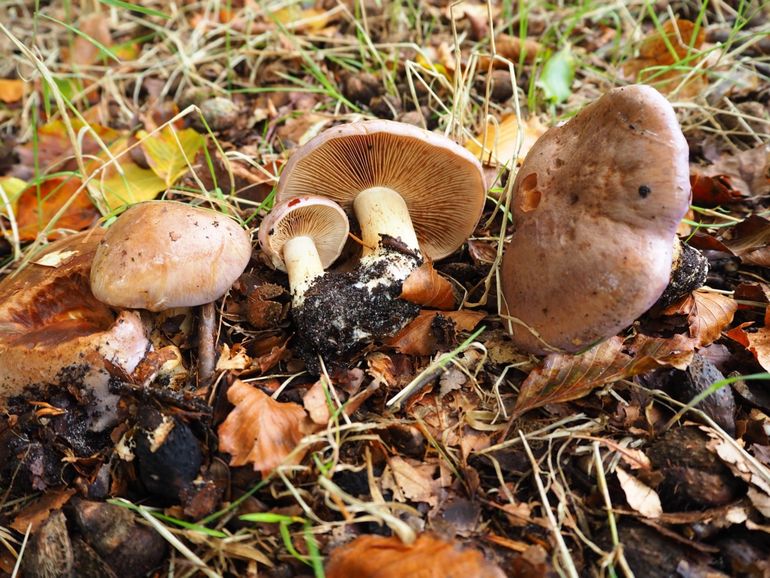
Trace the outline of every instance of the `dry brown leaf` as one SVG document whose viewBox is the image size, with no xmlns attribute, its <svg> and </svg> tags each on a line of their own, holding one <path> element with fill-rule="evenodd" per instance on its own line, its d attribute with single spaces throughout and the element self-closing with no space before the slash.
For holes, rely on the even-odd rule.
<svg viewBox="0 0 770 578">
<path fill-rule="evenodd" d="M 476 157 L 481 159 L 483 164 L 494 165 L 504 165 L 510 168 L 517 166 L 521 162 L 537 140 L 547 129 L 536 116 L 531 116 L 525 121 L 521 120 L 514 114 L 509 114 L 497 125 L 489 122 L 485 135 L 483 131 L 477 136 L 478 143 L 470 140 L 465 147 Z M 518 142 L 519 134 L 521 134 L 521 143 Z"/>
<path fill-rule="evenodd" d="M 382 489 L 394 491 L 394 500 L 402 502 L 406 501 L 419 502 L 424 502 L 434 506 L 438 504 L 438 495 L 434 476 L 437 466 L 423 463 L 412 464 L 398 456 L 393 456 L 388 462 L 388 468 L 382 477 Z"/>
<path fill-rule="evenodd" d="M 740 200 L 746 196 L 744 193 L 734 187 L 731 179 L 728 175 L 718 174 L 711 176 L 704 173 L 697 169 L 691 169 L 690 179 L 692 192 L 692 202 L 702 207 L 715 207 L 723 204 L 732 203 Z"/>
<path fill-rule="evenodd" d="M 504 578 L 505 574 L 494 564 L 486 560 L 480 551 L 473 549 L 460 549 L 459 544 L 442 540 L 424 533 L 411 545 L 403 544 L 396 536 L 388 537 L 369 535 L 360 537 L 348 544 L 332 551 L 326 570 L 327 578 L 438 578 Z"/>
<path fill-rule="evenodd" d="M 57 491 L 49 491 L 39 498 L 27 506 L 20 512 L 16 516 L 10 527 L 24 535 L 29 527 L 31 524 L 31 533 L 34 534 L 38 527 L 46 521 L 52 511 L 62 508 L 76 492 L 73 488 Z"/>
<path fill-rule="evenodd" d="M 430 262 L 426 262 L 411 272 L 403 284 L 400 298 L 418 305 L 435 309 L 448 310 L 455 306 L 455 298 L 452 284 L 435 270 Z"/>
<path fill-rule="evenodd" d="M 109 28 L 109 15 L 105 12 L 95 12 L 82 18 L 79 23 L 78 28 L 82 33 L 95 40 L 99 43 L 108 48 L 112 45 L 112 40 Z M 79 66 L 88 66 L 98 63 L 102 56 L 100 48 L 89 39 L 83 36 L 78 35 L 74 37 L 70 61 Z"/>
<path fill-rule="evenodd" d="M 663 512 L 660 498 L 656 492 L 641 481 L 627 473 L 621 467 L 617 467 L 616 472 L 620 485 L 624 492 L 627 501 L 630 507 L 646 518 L 657 518 L 661 516 Z"/>
<path fill-rule="evenodd" d="M 639 335 L 628 348 L 634 355 L 623 352 L 623 338 L 614 337 L 595 346 L 582 354 L 574 355 L 556 353 L 547 356 L 539 367 L 532 371 L 523 383 L 514 410 L 514 416 L 519 416 L 529 410 L 549 404 L 575 400 L 588 394 L 595 388 L 666 365 L 681 368 L 686 367 L 693 355 L 694 341 L 678 334 L 671 339 L 655 338 Z"/>
<path fill-rule="evenodd" d="M 45 227 L 52 223 L 52 219 L 65 205 L 69 204 L 59 219 L 53 224 L 53 228 L 60 229 L 84 230 L 94 224 L 99 217 L 99 212 L 91 202 L 85 190 L 77 191 L 81 184 L 80 179 L 73 177 L 55 177 L 40 183 L 39 187 L 31 186 L 22 192 L 18 200 L 15 216 L 19 230 L 19 236 L 22 241 L 33 241 Z M 58 234 L 48 235 L 51 239 L 58 238 Z"/>
<path fill-rule="evenodd" d="M 0 101 L 10 104 L 21 100 L 24 94 L 25 86 L 24 80 L 16 79 L 0 79 Z"/>
<path fill-rule="evenodd" d="M 753 214 L 734 227 L 730 229 L 731 239 L 723 239 L 723 243 L 746 264 L 766 267 L 770 267 L 770 221 Z"/>
<path fill-rule="evenodd" d="M 455 331 L 470 331 L 486 316 L 484 312 L 465 310 L 444 312 L 432 310 L 420 311 L 420 315 L 400 331 L 389 341 L 388 345 L 407 355 L 431 355 L 441 346 L 432 325 L 439 315 L 444 318 L 453 322 Z"/>
<path fill-rule="evenodd" d="M 722 332 L 732 321 L 738 306 L 735 300 L 725 295 L 701 290 L 697 290 L 689 296 L 694 302 L 692 311 L 688 317 L 690 335 L 697 340 L 697 347 L 704 347 L 714 342 L 720 337 Z"/>
<path fill-rule="evenodd" d="M 297 404 L 278 402 L 257 388 L 237 379 L 229 388 L 227 394 L 228 399 L 235 407 L 218 428 L 220 451 L 231 454 L 230 466 L 241 466 L 251 462 L 255 469 L 265 474 L 280 464 L 299 464 L 305 452 L 297 452 L 288 460 L 288 456 L 293 452 L 301 440 L 310 430 L 307 426 L 307 415 L 304 409 Z"/>
<path fill-rule="evenodd" d="M 311 420 L 318 425 L 326 425 L 331 417 L 330 410 L 327 400 L 324 383 L 320 379 L 303 395 L 303 405 Z"/>
<path fill-rule="evenodd" d="M 542 45 L 534 39 L 527 38 L 523 42 L 519 37 L 506 34 L 500 34 L 495 37 L 495 47 L 497 56 L 510 61 L 516 66 L 519 62 L 523 51 L 524 54 L 524 61 L 527 63 L 533 63 L 538 53 L 542 49 Z M 490 62 L 490 57 L 483 56 L 479 60 L 478 70 L 487 70 Z M 508 68 L 508 64 L 501 60 L 495 59 L 491 61 L 494 68 Z"/>
<path fill-rule="evenodd" d="M 727 336 L 741 344 L 754 355 L 758 362 L 766 371 L 770 371 L 770 328 L 766 327 L 757 328 L 753 327 L 753 322 L 746 322 L 726 332 Z"/>
<path fill-rule="evenodd" d="M 701 58 L 692 58 L 692 54 L 697 54 L 705 39 L 705 30 L 701 25 L 697 29 L 693 22 L 682 19 L 673 19 L 665 22 L 659 31 L 655 31 L 642 42 L 638 58 L 628 61 L 623 67 L 623 73 L 632 80 L 652 85 L 665 93 L 673 91 L 685 81 L 678 94 L 683 97 L 693 97 L 700 93 L 708 83 L 704 73 L 692 70 Z M 683 61 L 686 68 L 671 66 Z M 669 66 L 669 70 L 661 70 Z"/>
</svg>

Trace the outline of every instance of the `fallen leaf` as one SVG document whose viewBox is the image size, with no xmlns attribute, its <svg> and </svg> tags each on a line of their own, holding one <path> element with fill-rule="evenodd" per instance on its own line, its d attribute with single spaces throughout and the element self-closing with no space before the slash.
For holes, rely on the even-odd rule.
<svg viewBox="0 0 770 578">
<path fill-rule="evenodd" d="M 505 574 L 494 564 L 486 560 L 480 551 L 473 549 L 460 549 L 459 544 L 442 540 L 424 533 L 411 545 L 404 544 L 396 536 L 386 537 L 370 535 L 358 537 L 353 541 L 332 551 L 326 569 L 326 578 L 402 578 L 408 576 L 414 578 L 504 578 Z"/>
<path fill-rule="evenodd" d="M 322 380 L 318 380 L 303 396 L 303 405 L 311 420 L 316 424 L 325 426 L 329 422 L 331 415 L 329 405 L 327 401 L 326 386 Z"/>
<path fill-rule="evenodd" d="M 62 508 L 76 492 L 74 489 L 49 491 L 20 511 L 16 516 L 10 526 L 21 534 L 25 534 L 30 526 L 32 535 L 47 520 L 51 512 Z"/>
<path fill-rule="evenodd" d="M 690 178 L 692 193 L 692 202 L 698 206 L 707 207 L 715 207 L 719 205 L 735 202 L 740 200 L 747 196 L 742 192 L 734 188 L 730 177 L 722 174 L 718 174 L 711 176 L 697 172 L 692 172 Z"/>
<path fill-rule="evenodd" d="M 97 64 L 104 56 L 103 52 L 99 46 L 90 40 L 92 39 L 108 49 L 112 44 L 112 40 L 109 27 L 109 17 L 107 13 L 99 11 L 83 16 L 78 23 L 78 30 L 91 39 L 75 34 L 69 61 L 78 66 L 86 66 Z"/>
<path fill-rule="evenodd" d="M 112 211 L 134 204 L 154 199 L 159 193 L 167 188 L 166 184 L 162 178 L 157 175 L 151 170 L 142 168 L 132 161 L 123 160 L 120 164 L 121 172 L 113 166 L 107 167 L 103 178 L 97 181 L 107 207 Z"/>
<path fill-rule="evenodd" d="M 770 267 L 770 221 L 757 215 L 752 215 L 729 230 L 730 238 L 721 240 L 736 256 L 740 257 L 744 264 Z"/>
<path fill-rule="evenodd" d="M 485 164 L 490 165 L 503 165 L 511 169 L 520 164 L 534 144 L 545 132 L 548 128 L 541 124 L 537 116 L 532 115 L 526 120 L 522 120 L 514 114 L 509 114 L 497 124 L 491 123 L 487 124 L 486 133 L 482 130 L 475 140 L 469 141 L 465 147 Z"/>
<path fill-rule="evenodd" d="M 693 307 L 688 319 L 690 336 L 696 339 L 698 347 L 704 347 L 714 342 L 720 337 L 722 332 L 732 321 L 738 305 L 734 299 L 722 294 L 700 290 L 696 290 L 687 298 L 693 300 Z"/>
<path fill-rule="evenodd" d="M 576 61 L 569 48 L 565 48 L 557 52 L 547 59 L 537 82 L 538 86 L 542 88 L 545 98 L 552 103 L 558 104 L 565 101 L 572 93 L 571 87 L 575 76 L 575 63 Z"/>
<path fill-rule="evenodd" d="M 753 326 L 753 322 L 746 322 L 726 332 L 726 335 L 743 346 L 752 353 L 758 362 L 766 371 L 770 371 L 770 328 L 766 327 L 757 328 Z"/>
<path fill-rule="evenodd" d="M 426 262 L 412 272 L 403 283 L 400 298 L 424 307 L 446 310 L 451 309 L 455 306 L 455 297 L 452 285 L 448 280 L 438 274 L 430 262 Z"/>
<path fill-rule="evenodd" d="M 623 73 L 630 79 L 654 86 L 663 93 L 670 93 L 684 83 L 679 91 L 679 95 L 685 97 L 693 97 L 700 93 L 707 85 L 707 77 L 703 72 L 693 69 L 700 59 L 699 50 L 705 39 L 705 27 L 697 26 L 691 21 L 676 18 L 668 20 L 657 30 L 643 40 L 639 52 L 639 57 L 626 62 L 623 66 Z M 674 66 L 683 62 L 686 66 Z"/>
<path fill-rule="evenodd" d="M 435 487 L 434 476 L 437 466 L 423 463 L 411 464 L 399 456 L 394 456 L 388 460 L 388 466 L 382 477 L 382 489 L 393 491 L 395 500 L 401 502 L 409 501 L 427 503 L 433 506 L 438 504 L 438 495 Z"/>
<path fill-rule="evenodd" d="M 27 183 L 20 179 L 13 177 L 0 177 L 0 215 L 4 216 L 8 216 L 8 207 L 15 212 L 16 203 L 20 195 L 27 187 Z"/>
<path fill-rule="evenodd" d="M 87 195 L 85 189 L 78 191 L 82 181 L 75 177 L 57 177 L 48 179 L 39 184 L 39 195 L 37 186 L 30 186 L 22 192 L 18 199 L 15 214 L 21 241 L 33 241 L 41 231 L 50 225 L 55 229 L 68 229 L 80 231 L 89 227 L 99 218 L 99 213 Z M 53 218 L 66 206 L 66 208 L 54 223 Z M 51 234 L 49 238 L 58 238 L 59 234 Z"/>
<path fill-rule="evenodd" d="M 629 347 L 634 355 L 625 354 L 623 339 L 617 336 L 609 339 L 578 355 L 556 353 L 548 355 L 540 366 L 532 371 L 523 383 L 513 412 L 516 417 L 532 409 L 553 403 L 558 403 L 577 399 L 589 394 L 595 388 L 666 365 L 680 368 L 685 367 L 693 355 L 694 342 L 680 335 L 675 336 L 671 339 L 655 338 L 639 335 Z"/>
<path fill-rule="evenodd" d="M 495 37 L 495 43 L 496 55 L 501 58 L 509 61 L 515 65 L 517 65 L 522 57 L 525 63 L 533 63 L 542 48 L 541 44 L 533 39 L 527 38 L 522 41 L 520 37 L 506 34 L 500 34 Z M 479 60 L 479 70 L 484 70 L 488 69 L 490 62 L 490 58 L 486 56 L 482 56 Z M 504 60 L 492 59 L 492 65 L 496 68 L 508 68 L 508 64 Z"/>
<path fill-rule="evenodd" d="M 435 352 L 440 345 L 433 329 L 433 323 L 439 316 L 452 322 L 456 331 L 470 331 L 486 316 L 484 312 L 465 310 L 444 312 L 432 310 L 424 310 L 417 317 L 388 341 L 388 345 L 407 355 L 429 355 Z"/>
<path fill-rule="evenodd" d="M 627 501 L 630 507 L 646 518 L 657 518 L 661 516 L 663 511 L 660 498 L 656 492 L 641 481 L 627 473 L 620 467 L 616 467 L 616 473 L 620 485 L 624 492 Z"/>
<path fill-rule="evenodd" d="M 235 343 L 231 349 L 226 343 L 222 345 L 222 350 L 216 365 L 216 370 L 221 371 L 234 370 L 241 371 L 249 367 L 252 361 L 240 343 Z"/>
<path fill-rule="evenodd" d="M 758 197 L 770 193 L 770 145 L 762 144 L 753 148 L 732 153 L 720 152 L 709 158 L 713 164 L 705 167 L 694 167 L 693 172 L 715 179 L 721 180 L 726 179 L 735 192 L 744 197 Z"/>
<path fill-rule="evenodd" d="M 326 11 L 316 8 L 309 8 L 303 9 L 297 4 L 293 4 L 287 7 L 277 10 L 270 13 L 269 17 L 283 25 L 288 29 L 297 32 L 317 32 L 323 29 L 329 24 L 334 13 L 330 11 Z"/>
<path fill-rule="evenodd" d="M 19 79 L 0 79 L 0 101 L 10 104 L 21 100 L 24 94 L 25 86 L 25 82 Z"/>
<path fill-rule="evenodd" d="M 148 164 L 155 174 L 163 180 L 166 186 L 170 186 L 188 170 L 188 163 L 192 166 L 198 152 L 202 149 L 206 141 L 206 137 L 191 128 L 178 130 L 171 126 L 166 126 L 158 132 L 151 135 L 142 130 L 136 133 Z"/>
<path fill-rule="evenodd" d="M 229 388 L 227 394 L 228 399 L 235 407 L 218 429 L 220 451 L 231 454 L 230 466 L 241 466 L 251 462 L 255 471 L 260 471 L 265 475 L 280 464 L 299 464 L 304 456 L 305 451 L 297 452 L 290 456 L 306 433 L 307 414 L 302 407 L 294 403 L 284 403 L 276 401 L 259 389 L 237 379 Z"/>
</svg>

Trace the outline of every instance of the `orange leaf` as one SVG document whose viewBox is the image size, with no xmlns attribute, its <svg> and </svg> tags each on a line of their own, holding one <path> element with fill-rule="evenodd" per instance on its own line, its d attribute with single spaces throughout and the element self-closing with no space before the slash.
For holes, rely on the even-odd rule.
<svg viewBox="0 0 770 578">
<path fill-rule="evenodd" d="M 19 101 L 24 96 L 25 83 L 19 79 L 0 79 L 0 101 L 7 103 L 11 103 Z"/>
<path fill-rule="evenodd" d="M 403 284 L 400 298 L 424 307 L 446 310 L 454 308 L 455 302 L 454 292 L 450 282 L 439 275 L 430 262 L 426 262 L 411 272 Z"/>
<path fill-rule="evenodd" d="M 704 347 L 714 342 L 721 336 L 721 332 L 731 323 L 738 306 L 735 300 L 727 296 L 711 292 L 697 290 L 688 298 L 693 300 L 693 307 L 688 319 L 690 336 L 697 340 L 697 347 Z"/>
<path fill-rule="evenodd" d="M 232 455 L 230 466 L 241 466 L 252 462 L 254 469 L 265 474 L 282 463 L 299 464 L 305 452 L 297 452 L 288 459 L 306 433 L 307 415 L 304 409 L 297 404 L 277 402 L 259 389 L 236 379 L 227 392 L 228 399 L 235 407 L 219 427 L 219 449 Z"/>
<path fill-rule="evenodd" d="M 442 346 L 434 330 L 433 324 L 438 316 L 452 321 L 455 330 L 470 331 L 485 317 L 485 313 L 476 311 L 465 310 L 444 312 L 432 310 L 425 310 L 420 312 L 419 316 L 400 331 L 388 342 L 389 346 L 393 347 L 402 353 L 410 355 L 429 355 L 435 352 Z"/>
<path fill-rule="evenodd" d="M 49 225 L 57 213 L 68 203 L 72 200 L 59 219 L 54 222 L 52 228 L 61 229 L 84 230 L 93 224 L 99 217 L 99 213 L 90 200 L 85 190 L 77 191 L 81 184 L 80 179 L 73 177 L 55 177 L 47 180 L 40 184 L 39 198 L 37 186 L 29 186 L 19 197 L 15 214 L 21 241 L 27 241 L 34 240 L 38 234 Z M 57 238 L 57 235 L 49 235 L 49 238 Z"/>
<path fill-rule="evenodd" d="M 49 518 L 51 511 L 61 509 L 75 493 L 74 489 L 48 491 L 39 498 L 28 505 L 17 514 L 11 525 L 12 528 L 21 533 L 26 533 L 28 529 L 33 533 Z"/>
<path fill-rule="evenodd" d="M 584 397 L 597 387 L 639 374 L 664 365 L 684 368 L 692 357 L 694 346 L 693 341 L 678 334 L 671 339 L 651 338 L 641 335 L 628 348 L 636 355 L 632 356 L 623 351 L 623 339 L 619 337 L 609 339 L 578 355 L 558 354 L 548 355 L 540 366 L 531 372 L 522 385 L 513 413 L 516 418 L 529 410 L 549 404 L 568 401 Z"/>
<path fill-rule="evenodd" d="M 352 542 L 332 551 L 326 570 L 326 578 L 402 578 L 406 576 L 416 578 L 504 578 L 505 574 L 494 564 L 486 560 L 480 551 L 473 549 L 460 549 L 458 544 L 442 540 L 423 533 L 412 546 L 404 544 L 395 536 L 387 537 L 368 535 L 359 537 Z"/>
<path fill-rule="evenodd" d="M 753 328 L 753 322 L 746 322 L 726 332 L 726 335 L 739 343 L 752 353 L 759 363 L 766 371 L 770 371 L 770 327 Z"/>
</svg>

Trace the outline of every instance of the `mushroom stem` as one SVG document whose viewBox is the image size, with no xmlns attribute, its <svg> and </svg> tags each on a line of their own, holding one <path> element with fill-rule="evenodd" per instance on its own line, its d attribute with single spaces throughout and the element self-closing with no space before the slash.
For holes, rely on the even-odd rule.
<svg viewBox="0 0 770 578">
<path fill-rule="evenodd" d="M 324 274 L 322 262 L 314 241 L 309 236 L 298 236 L 287 241 L 283 247 L 283 256 L 289 280 L 294 306 L 301 305 L 304 300 L 304 294 L 314 280 Z"/>
<path fill-rule="evenodd" d="M 361 229 L 362 239 L 364 244 L 363 257 L 367 257 L 379 251 L 381 235 L 386 235 L 399 240 L 419 255 L 419 245 L 410 216 L 408 208 L 402 196 L 392 189 L 385 187 L 372 187 L 361 192 L 357 195 L 353 203 L 354 210 Z"/>
</svg>

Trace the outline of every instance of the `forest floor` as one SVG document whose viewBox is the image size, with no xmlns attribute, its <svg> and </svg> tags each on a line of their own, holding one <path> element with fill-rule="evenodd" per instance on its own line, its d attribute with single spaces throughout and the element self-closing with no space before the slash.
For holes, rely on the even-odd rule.
<svg viewBox="0 0 770 578">
<path fill-rule="evenodd" d="M 0 319 L 0 569 L 1 576 L 308 577 L 770 576 L 770 198 L 770 5 L 750 1 L 458 2 L 407 0 L 262 0 L 29 2 L 5 0 L 0 7 Z M 667 306 L 653 308 L 621 334 L 578 354 L 531 355 L 514 348 L 499 313 L 498 272 L 505 240 L 514 230 L 510 210 L 515 172 L 537 138 L 613 88 L 635 83 L 654 85 L 672 103 L 689 146 L 693 205 L 678 230 L 680 238 L 709 260 L 707 284 Z M 460 250 L 433 265 L 450 292 L 437 312 L 433 284 L 417 299 L 424 312 L 398 335 L 377 341 L 344 360 L 344 369 L 307 371 L 294 329 L 286 275 L 273 269 L 256 242 L 259 225 L 272 206 L 280 171 L 296 148 L 330 126 L 371 118 L 397 120 L 444 134 L 481 159 L 489 191 L 477 229 Z M 215 339 L 199 339 L 199 308 L 141 314 L 154 348 L 132 374 L 110 365 L 113 422 L 100 432 L 88 408 L 94 398 L 73 366 L 57 374 L 54 386 L 17 389 L 9 352 L 26 339 L 37 357 L 53 356 L 58 341 L 87 336 L 114 322 L 116 311 L 95 302 L 85 282 L 90 265 L 46 244 L 93 227 L 110 225 L 129 204 L 161 198 L 209 207 L 233 217 L 252 233 L 255 248 L 249 267 L 216 306 Z M 336 270 L 355 264 L 357 243 L 352 239 Z M 201 357 L 215 357 L 214 376 L 200 374 Z M 405 386 L 414 393 L 400 404 L 387 404 Z M 28 309 L 12 308 L 23 295 L 36 295 Z M 580 299 L 558 305 L 580 311 Z"/>
</svg>

